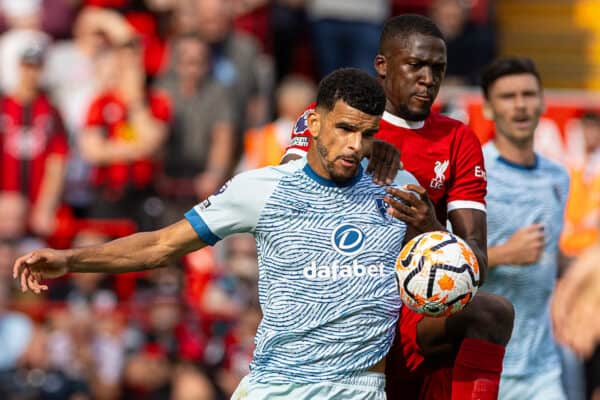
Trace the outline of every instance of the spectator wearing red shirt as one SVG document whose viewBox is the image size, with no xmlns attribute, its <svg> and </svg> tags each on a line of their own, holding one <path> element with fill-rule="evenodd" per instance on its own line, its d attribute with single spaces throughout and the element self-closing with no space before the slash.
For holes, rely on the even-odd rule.
<svg viewBox="0 0 600 400">
<path fill-rule="evenodd" d="M 44 49 L 40 44 L 31 43 L 22 54 L 20 59 L 18 80 L 14 89 L 1 99 L 0 104 L 2 119 L 0 142 L 1 151 L 0 158 L 0 190 L 7 192 L 20 192 L 27 198 L 31 207 L 29 221 L 31 232 L 41 236 L 48 236 L 54 231 L 56 210 L 60 202 L 63 188 L 65 167 L 65 158 L 68 151 L 68 145 L 64 127 L 59 114 L 48 98 L 39 88 L 44 58 Z"/>
<path fill-rule="evenodd" d="M 140 50 L 135 41 L 108 48 L 101 57 L 102 68 L 101 73 L 105 88 L 92 102 L 88 111 L 86 127 L 82 133 L 80 143 L 83 157 L 94 167 L 92 180 L 98 190 L 96 201 L 91 208 L 91 216 L 95 218 L 133 218 L 141 229 L 150 228 L 153 222 L 148 212 L 147 201 L 152 194 L 153 178 L 157 171 L 157 155 L 166 138 L 167 132 L 166 124 L 170 117 L 170 107 L 168 98 L 160 93 L 146 90 Z"/>
</svg>

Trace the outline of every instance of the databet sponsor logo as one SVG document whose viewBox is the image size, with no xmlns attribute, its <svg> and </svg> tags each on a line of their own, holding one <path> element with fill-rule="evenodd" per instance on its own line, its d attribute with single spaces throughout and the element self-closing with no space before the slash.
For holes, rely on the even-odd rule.
<svg viewBox="0 0 600 400">
<path fill-rule="evenodd" d="M 359 277 L 384 277 L 384 263 L 368 265 L 364 265 L 355 260 L 350 264 L 341 264 L 337 261 L 333 261 L 332 265 L 317 265 L 317 261 L 313 261 L 303 269 L 303 274 L 307 279 L 332 280 Z M 343 256 L 356 256 L 362 252 L 364 248 L 366 236 L 362 229 L 358 226 L 345 223 L 335 228 L 332 233 L 331 238 L 331 245 L 336 252 Z"/>
<path fill-rule="evenodd" d="M 336 260 L 330 265 L 317 265 L 315 261 L 313 261 L 303 269 L 303 274 L 307 279 L 312 280 L 318 279 L 321 280 L 334 280 L 358 277 L 384 277 L 384 264 L 382 263 L 369 265 L 362 265 L 355 260 L 350 264 L 339 264 Z"/>
</svg>

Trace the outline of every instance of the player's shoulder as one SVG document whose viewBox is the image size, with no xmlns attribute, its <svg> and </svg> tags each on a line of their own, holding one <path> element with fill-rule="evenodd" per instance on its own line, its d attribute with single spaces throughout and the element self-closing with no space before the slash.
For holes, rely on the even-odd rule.
<svg viewBox="0 0 600 400">
<path fill-rule="evenodd" d="M 401 186 L 409 184 L 418 185 L 420 185 L 419 184 L 415 176 L 411 173 L 405 170 L 399 170 L 394 180 L 394 185 L 397 186 Z"/>
<path fill-rule="evenodd" d="M 445 133 L 460 140 L 469 139 L 474 139 L 478 140 L 474 131 L 467 125 L 461 121 L 445 115 L 436 112 L 432 112 L 427 119 L 427 126 L 436 131 Z"/>
<path fill-rule="evenodd" d="M 437 112 L 431 112 L 427 119 L 430 124 L 437 126 L 444 126 L 449 128 L 461 130 L 465 128 L 469 129 L 468 126 L 461 121 L 453 118 L 446 115 L 441 114 Z"/>
<path fill-rule="evenodd" d="M 566 168 L 557 162 L 553 161 L 548 158 L 536 153 L 537 160 L 539 168 L 544 171 L 547 175 L 552 176 L 556 179 L 562 181 L 569 182 L 569 174 Z"/>
</svg>

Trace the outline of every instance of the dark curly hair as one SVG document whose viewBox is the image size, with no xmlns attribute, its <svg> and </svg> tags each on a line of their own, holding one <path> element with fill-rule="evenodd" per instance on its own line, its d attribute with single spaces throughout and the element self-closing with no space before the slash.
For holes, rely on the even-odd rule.
<svg viewBox="0 0 600 400">
<path fill-rule="evenodd" d="M 355 68 L 342 68 L 334 71 L 321 80 L 318 90 L 316 104 L 317 108 L 323 108 L 330 112 L 333 109 L 337 101 L 341 100 L 350 106 L 363 112 L 370 115 L 381 115 L 385 109 L 386 97 L 383 89 L 374 77 L 363 71 Z"/>
</svg>

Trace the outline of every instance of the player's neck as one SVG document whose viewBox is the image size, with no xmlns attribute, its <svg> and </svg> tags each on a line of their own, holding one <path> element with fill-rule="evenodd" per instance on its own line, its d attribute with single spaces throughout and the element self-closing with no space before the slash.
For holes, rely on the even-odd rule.
<svg viewBox="0 0 600 400">
<path fill-rule="evenodd" d="M 495 146 L 500 156 L 506 160 L 512 163 L 523 166 L 528 167 L 534 166 L 536 163 L 536 157 L 533 146 L 533 139 L 525 143 L 517 145 L 501 135 L 497 134 L 494 140 Z"/>
<path fill-rule="evenodd" d="M 17 99 L 21 103 L 28 103 L 32 101 L 36 96 L 37 92 L 37 88 L 28 85 L 18 84 L 12 92 L 12 96 Z"/>
</svg>

